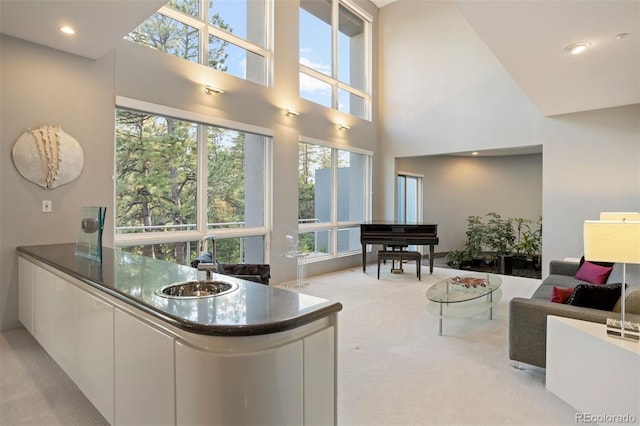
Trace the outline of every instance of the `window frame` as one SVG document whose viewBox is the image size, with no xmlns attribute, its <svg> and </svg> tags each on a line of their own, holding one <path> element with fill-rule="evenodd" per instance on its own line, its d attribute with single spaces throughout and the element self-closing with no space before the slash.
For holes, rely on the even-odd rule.
<svg viewBox="0 0 640 426">
<path fill-rule="evenodd" d="M 331 66 L 331 75 L 327 75 L 311 68 L 299 62 L 299 72 L 331 86 L 331 109 L 339 110 L 339 99 L 340 89 L 364 99 L 364 113 L 362 118 L 371 122 L 372 116 L 372 94 L 373 90 L 372 79 L 372 31 L 373 17 L 361 8 L 348 0 L 331 0 L 331 17 L 332 21 L 331 26 L 331 57 L 332 61 Z M 340 6 L 344 7 L 362 19 L 364 23 L 364 53 L 363 57 L 364 85 L 364 90 L 358 89 L 339 80 L 339 25 L 339 10 Z M 347 113 L 355 116 L 352 112 Z M 300 95 L 300 98 L 307 99 Z M 298 51 L 300 51 L 300 45 Z"/>
<path fill-rule="evenodd" d="M 199 57 L 198 63 L 208 68 L 209 45 L 208 41 L 210 35 L 235 45 L 247 51 L 255 54 L 264 57 L 265 61 L 263 71 L 265 76 L 265 80 L 262 84 L 268 87 L 273 87 L 273 81 L 273 18 L 274 0 L 263 0 L 265 3 L 265 47 L 250 42 L 230 32 L 224 30 L 213 25 L 208 22 L 208 6 L 206 10 L 204 5 L 208 0 L 199 0 L 200 5 L 199 10 L 199 15 L 197 18 L 181 11 L 167 4 L 156 11 L 158 13 L 197 29 L 199 32 L 199 47 L 198 51 Z M 222 71 L 215 70 L 238 78 L 242 78 L 233 74 Z M 254 80 L 248 80 L 245 76 L 244 80 L 252 81 Z"/>
<path fill-rule="evenodd" d="M 344 257 L 362 253 L 361 247 L 350 251 L 338 252 L 338 232 L 343 229 L 359 227 L 361 223 L 370 221 L 372 216 L 372 176 L 373 152 L 368 150 L 329 142 L 308 137 L 300 136 L 298 145 L 303 143 L 325 147 L 332 149 L 331 160 L 331 172 L 332 176 L 331 183 L 331 221 L 322 223 L 302 223 L 298 219 L 298 233 L 301 234 L 309 232 L 322 231 L 329 231 L 330 239 L 330 248 L 329 253 L 325 254 L 321 253 L 314 253 L 306 258 L 306 263 L 310 263 Z M 364 178 L 365 196 L 363 209 L 365 217 L 361 220 L 347 221 L 338 221 L 338 186 L 339 182 L 338 177 L 339 172 L 337 151 L 345 151 L 366 156 L 365 172 Z"/>
<path fill-rule="evenodd" d="M 264 240 L 265 263 L 269 263 L 270 251 L 266 248 L 270 247 L 271 202 L 272 198 L 271 193 L 273 140 L 274 134 L 273 130 L 257 126 L 186 111 L 166 106 L 124 97 L 116 96 L 115 108 L 122 108 L 174 118 L 195 123 L 204 127 L 213 126 L 243 132 L 253 133 L 270 139 L 264 143 L 264 174 L 263 178 L 264 202 L 264 209 L 263 226 L 235 228 L 218 228 L 208 229 L 206 202 L 196 201 L 196 230 L 182 231 L 118 234 L 114 219 L 114 245 L 118 247 L 196 241 L 207 235 L 215 235 L 216 239 L 262 236 Z M 199 130 L 198 137 L 197 184 L 196 200 L 207 200 L 207 133 Z M 114 185 L 114 198 L 113 205 L 116 206 L 116 194 Z M 114 172 L 116 167 L 114 158 Z"/>
</svg>

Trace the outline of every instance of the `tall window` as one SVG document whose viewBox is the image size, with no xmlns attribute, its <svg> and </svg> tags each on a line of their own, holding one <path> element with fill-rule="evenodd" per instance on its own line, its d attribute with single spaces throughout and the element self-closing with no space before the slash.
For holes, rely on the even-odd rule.
<svg viewBox="0 0 640 426">
<path fill-rule="evenodd" d="M 270 85 L 269 71 L 272 54 L 270 46 L 272 0 L 171 0 L 125 38 L 153 48 L 260 84 Z"/>
<path fill-rule="evenodd" d="M 421 207 L 422 193 L 422 177 L 413 175 L 403 174 L 398 174 L 397 181 L 397 217 L 398 221 L 410 223 L 413 222 L 418 222 L 422 220 L 422 211 Z"/>
<path fill-rule="evenodd" d="M 197 242 L 203 235 L 216 235 L 218 260 L 224 262 L 242 262 L 261 263 L 265 261 L 265 242 L 267 218 L 266 195 L 270 137 L 245 131 L 228 129 L 173 117 L 118 107 L 116 111 L 116 243 L 140 254 L 186 264 L 197 257 Z"/>
<path fill-rule="evenodd" d="M 408 174 L 398 174 L 397 179 L 397 221 L 407 223 L 416 223 L 422 221 L 422 177 Z M 407 249 L 414 251 L 422 251 L 421 247 L 411 245 Z"/>
<path fill-rule="evenodd" d="M 299 250 L 306 253 L 311 253 L 313 258 L 332 257 L 354 253 L 361 249 L 360 238 L 360 224 L 370 218 L 371 156 L 367 153 L 352 152 L 311 143 L 300 142 L 299 150 Z"/>
<path fill-rule="evenodd" d="M 355 6 L 343 0 L 300 0 L 300 96 L 310 101 L 366 119 L 371 119 L 371 18 Z"/>
</svg>

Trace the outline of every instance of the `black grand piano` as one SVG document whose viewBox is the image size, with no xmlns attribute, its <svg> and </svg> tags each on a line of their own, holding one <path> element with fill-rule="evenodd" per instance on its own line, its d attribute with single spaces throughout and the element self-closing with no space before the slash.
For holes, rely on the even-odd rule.
<svg viewBox="0 0 640 426">
<path fill-rule="evenodd" d="M 437 234 L 437 224 L 412 223 L 382 222 L 361 223 L 361 229 L 360 236 L 362 247 L 362 260 L 363 272 L 366 271 L 366 248 L 367 244 L 372 244 L 388 246 L 429 245 L 429 253 L 430 273 L 433 273 L 434 247 L 439 241 Z"/>
</svg>

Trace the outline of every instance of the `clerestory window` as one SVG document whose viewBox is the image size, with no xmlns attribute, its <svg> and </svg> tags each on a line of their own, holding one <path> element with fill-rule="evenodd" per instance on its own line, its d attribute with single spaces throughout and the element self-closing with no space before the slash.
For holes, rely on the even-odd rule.
<svg viewBox="0 0 640 426">
<path fill-rule="evenodd" d="M 271 40 L 271 12 L 273 5 L 272 0 L 172 0 L 163 7 L 124 38 L 208 67 L 257 83 L 267 85 L 271 84 L 270 72 L 272 59 Z"/>
<path fill-rule="evenodd" d="M 300 0 L 300 25 L 299 29 L 300 41 L 300 96 L 316 103 L 365 119 L 371 120 L 371 30 L 372 18 L 354 5 L 344 0 Z"/>
</svg>

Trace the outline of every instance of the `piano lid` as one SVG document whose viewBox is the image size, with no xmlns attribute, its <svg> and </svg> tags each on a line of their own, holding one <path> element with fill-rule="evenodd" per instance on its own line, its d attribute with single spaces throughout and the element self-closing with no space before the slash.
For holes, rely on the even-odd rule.
<svg viewBox="0 0 640 426">
<path fill-rule="evenodd" d="M 395 221 L 391 220 L 387 221 L 383 220 L 373 220 L 375 221 L 363 222 L 362 225 L 396 225 L 417 226 L 421 225 L 438 226 L 434 223 L 425 222 L 421 222 Z"/>
</svg>

